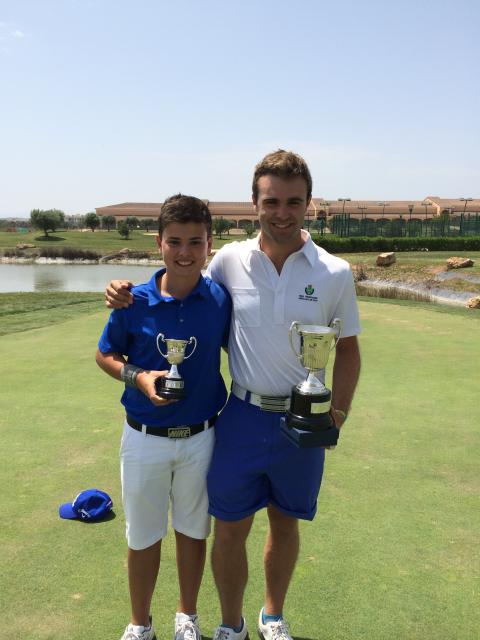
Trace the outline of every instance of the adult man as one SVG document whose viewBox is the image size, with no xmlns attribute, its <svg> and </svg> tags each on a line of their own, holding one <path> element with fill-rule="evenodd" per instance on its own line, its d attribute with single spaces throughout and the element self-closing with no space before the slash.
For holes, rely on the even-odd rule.
<svg viewBox="0 0 480 640">
<path fill-rule="evenodd" d="M 360 369 L 360 357 L 356 336 L 360 331 L 352 276 L 347 263 L 315 246 L 302 225 L 312 195 L 312 179 L 305 160 L 293 153 L 280 150 L 266 156 L 255 168 L 251 198 L 260 222 L 260 235 L 255 239 L 227 245 L 216 254 L 209 267 L 211 278 L 225 285 L 232 297 L 233 309 L 229 345 L 229 364 L 233 382 L 231 395 L 216 425 L 216 442 L 208 479 L 210 513 L 215 516 L 215 538 L 212 553 L 212 567 L 221 603 L 222 623 L 215 632 L 214 640 L 245 640 L 249 636 L 242 614 L 243 596 L 247 581 L 246 542 L 256 511 L 267 506 L 269 529 L 264 558 L 266 598 L 258 620 L 259 635 L 266 640 L 292 640 L 282 613 L 284 602 L 297 557 L 299 545 L 298 519 L 313 519 L 323 471 L 324 449 L 298 449 L 280 433 L 279 425 L 291 388 L 305 373 L 288 346 L 288 329 L 292 321 L 328 325 L 334 317 L 342 318 L 343 330 L 336 351 L 332 389 L 332 415 L 338 428 L 342 427 L 352 400 Z M 129 296 L 116 294 L 111 286 L 106 293 L 107 303 L 115 298 L 129 304 Z"/>
</svg>

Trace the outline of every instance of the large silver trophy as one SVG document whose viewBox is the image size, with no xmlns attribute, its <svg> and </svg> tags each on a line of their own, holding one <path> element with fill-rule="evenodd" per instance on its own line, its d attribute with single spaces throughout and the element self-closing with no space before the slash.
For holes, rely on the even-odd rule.
<svg viewBox="0 0 480 640">
<path fill-rule="evenodd" d="M 178 370 L 177 366 L 190 357 L 195 351 L 197 344 L 196 338 L 191 336 L 189 340 L 175 339 L 164 338 L 164 334 L 160 333 L 157 337 L 157 348 L 161 355 L 172 365 L 170 370 L 167 375 L 158 377 L 155 381 L 155 386 L 157 394 L 161 397 L 171 400 L 176 400 L 185 398 L 184 381 Z M 166 353 L 163 353 L 159 343 L 163 341 L 166 345 Z M 193 343 L 193 347 L 188 355 L 185 355 L 187 346 Z"/>
<path fill-rule="evenodd" d="M 287 411 L 285 417 L 281 419 L 281 428 L 284 434 L 299 447 L 335 446 L 337 442 L 339 433 L 330 414 L 331 402 L 331 392 L 317 376 L 319 371 L 324 370 L 327 364 L 331 350 L 335 347 L 340 337 L 341 327 L 341 319 L 335 318 L 329 327 L 305 324 L 295 321 L 291 325 L 289 332 L 289 339 L 291 347 L 297 357 L 308 372 L 307 379 L 293 387 L 290 402 L 290 407 Z M 295 348 L 294 335 L 299 336 L 299 351 Z"/>
</svg>

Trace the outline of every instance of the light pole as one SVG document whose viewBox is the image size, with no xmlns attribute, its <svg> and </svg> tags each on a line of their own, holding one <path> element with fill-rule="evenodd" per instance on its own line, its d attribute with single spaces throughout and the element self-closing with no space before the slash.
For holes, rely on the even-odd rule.
<svg viewBox="0 0 480 640">
<path fill-rule="evenodd" d="M 382 212 L 382 220 L 384 219 L 385 209 L 385 207 L 389 206 L 389 204 L 390 203 L 382 201 L 384 202 L 377 202 L 378 206 L 382 206 L 383 207 Z"/>
<path fill-rule="evenodd" d="M 425 221 L 427 218 L 427 208 L 431 206 L 431 203 L 429 203 L 425 201 L 423 201 L 421 205 L 425 207 Z"/>
<path fill-rule="evenodd" d="M 425 207 L 425 236 L 428 235 L 427 232 L 427 223 L 428 209 L 431 205 L 432 204 L 425 201 L 424 200 L 421 204 Z"/>
<path fill-rule="evenodd" d="M 412 222 L 411 224 L 413 209 L 414 211 L 414 204 L 412 203 L 408 205 L 409 216 L 408 231 L 408 236 L 410 237 L 412 233 Z"/>
<path fill-rule="evenodd" d="M 325 213 L 324 217 L 322 217 L 321 222 L 321 235 L 323 235 L 326 224 L 328 213 L 328 209 L 332 202 L 324 200 L 322 204 L 322 205 L 324 209 Z"/>
<path fill-rule="evenodd" d="M 350 202 L 352 200 L 349 198 L 338 198 L 338 201 L 342 201 L 343 202 L 342 215 L 342 230 L 341 234 L 342 238 L 345 234 L 344 233 L 346 227 L 345 222 L 345 206 L 346 202 Z"/>
<path fill-rule="evenodd" d="M 358 208 L 361 212 L 362 220 L 364 219 L 364 213 L 367 208 L 369 208 L 365 205 L 359 205 Z"/>
<path fill-rule="evenodd" d="M 465 215 L 467 204 L 473 200 L 473 198 L 469 197 L 467 198 L 460 198 L 460 202 L 461 201 L 465 203 L 464 206 L 463 214 Z"/>
<path fill-rule="evenodd" d="M 368 207 L 365 205 L 358 205 L 358 208 L 361 212 L 361 221 L 360 226 L 361 232 L 364 236 L 365 234 L 365 224 L 364 219 L 365 221 L 364 215 L 365 217 L 365 211 Z"/>
<path fill-rule="evenodd" d="M 344 215 L 345 211 L 345 203 L 351 201 L 351 198 L 338 198 L 338 201 L 342 201 L 343 202 L 342 215 Z"/>
</svg>

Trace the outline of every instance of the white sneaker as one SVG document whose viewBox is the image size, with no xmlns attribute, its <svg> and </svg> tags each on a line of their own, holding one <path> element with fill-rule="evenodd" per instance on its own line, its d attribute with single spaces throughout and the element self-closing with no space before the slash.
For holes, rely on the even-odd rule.
<svg viewBox="0 0 480 640">
<path fill-rule="evenodd" d="M 243 625 L 241 631 L 237 633 L 231 628 L 225 627 L 221 625 L 216 629 L 214 634 L 212 640 L 249 640 L 248 630 L 244 618 L 242 618 Z"/>
<path fill-rule="evenodd" d="M 201 632 L 200 634 L 198 615 L 193 615 L 191 616 L 177 611 L 175 619 L 175 625 L 174 640 L 201 640 Z"/>
<path fill-rule="evenodd" d="M 120 640 L 157 640 L 154 629 L 152 623 L 152 619 L 150 615 L 150 627 L 146 628 L 144 626 L 140 626 L 129 624 L 126 628 Z"/>
<path fill-rule="evenodd" d="M 277 621 L 268 621 L 267 623 L 263 623 L 263 617 L 262 617 L 264 609 L 262 608 L 259 615 L 258 630 L 259 637 L 263 640 L 293 640 L 289 632 L 287 621 L 282 618 Z"/>
</svg>

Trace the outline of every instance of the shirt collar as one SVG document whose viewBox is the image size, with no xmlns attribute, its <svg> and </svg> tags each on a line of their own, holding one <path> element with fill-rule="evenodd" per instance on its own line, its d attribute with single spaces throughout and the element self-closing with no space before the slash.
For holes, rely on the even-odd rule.
<svg viewBox="0 0 480 640">
<path fill-rule="evenodd" d="M 163 296 L 157 286 L 157 278 L 164 273 L 167 269 L 163 268 L 154 273 L 148 282 L 147 286 L 149 307 L 163 302 L 169 302 L 177 300 L 170 296 Z M 204 298 L 208 298 L 208 286 L 204 277 L 201 275 L 196 285 L 185 299 L 187 299 L 193 296 L 199 296 Z"/>
<path fill-rule="evenodd" d="M 304 243 L 300 249 L 293 253 L 299 254 L 303 254 L 311 266 L 314 266 L 317 256 L 317 248 L 312 239 L 310 233 L 303 229 L 302 228 L 301 232 Z M 255 238 L 245 241 L 246 247 L 246 256 L 248 261 L 254 252 L 259 253 L 263 253 L 260 244 L 260 232 Z"/>
</svg>

